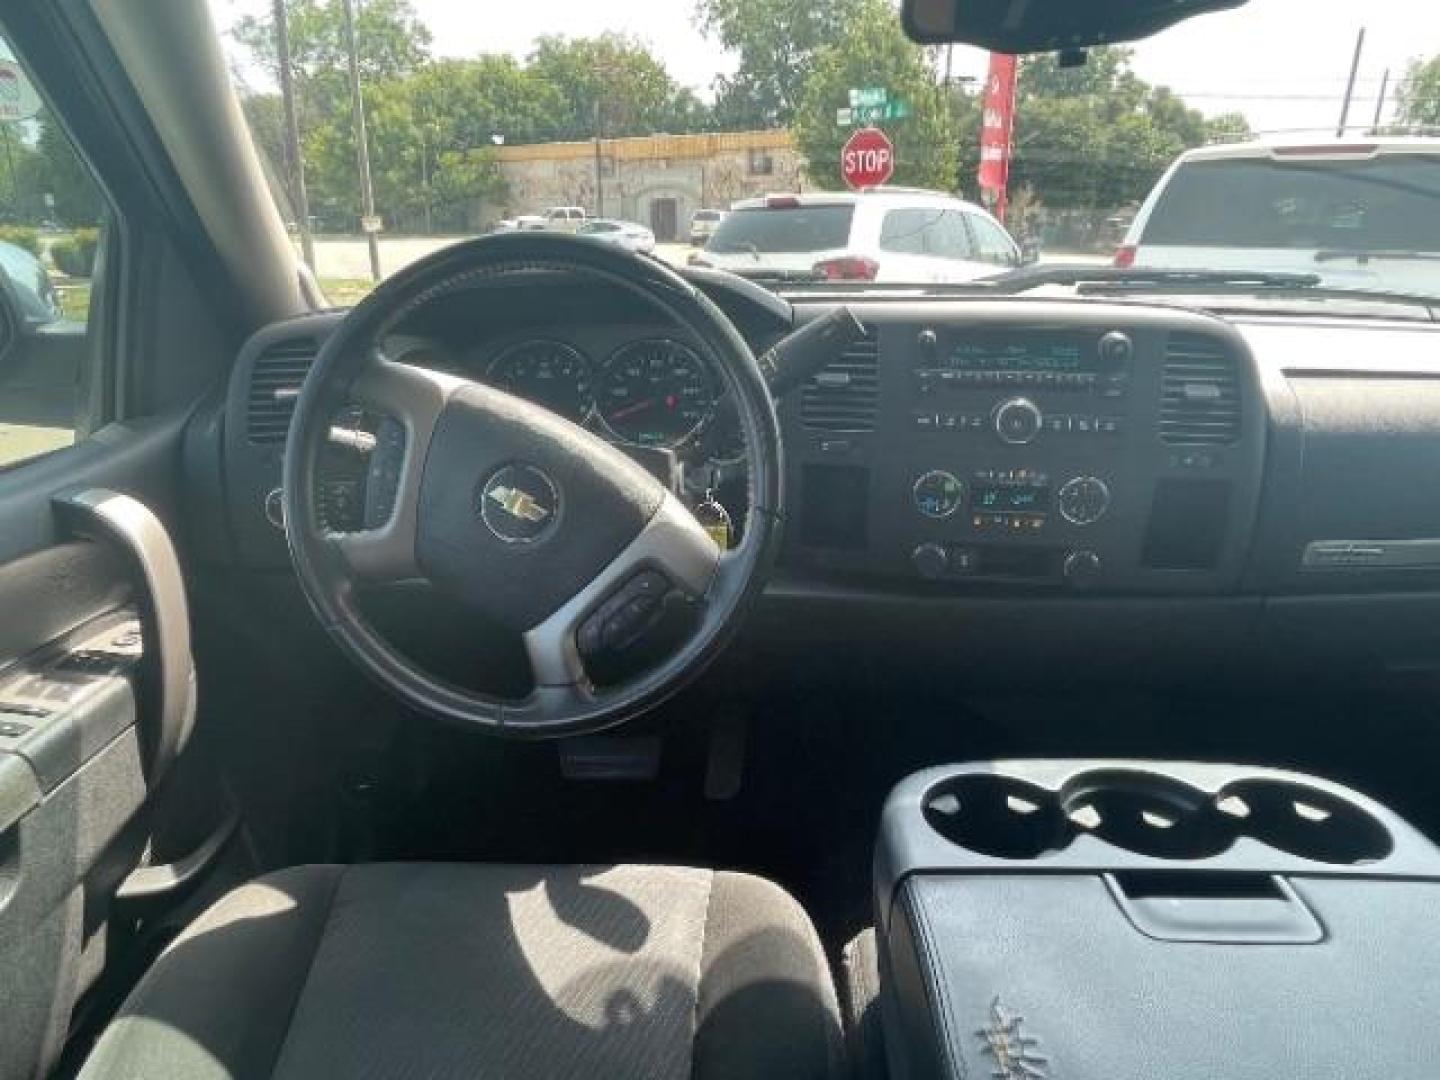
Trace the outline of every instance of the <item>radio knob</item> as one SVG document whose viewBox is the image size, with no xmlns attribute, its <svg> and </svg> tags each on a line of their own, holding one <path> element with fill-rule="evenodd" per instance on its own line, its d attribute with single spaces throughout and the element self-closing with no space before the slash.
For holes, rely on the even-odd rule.
<svg viewBox="0 0 1440 1080">
<path fill-rule="evenodd" d="M 917 336 L 917 344 L 921 351 L 928 356 L 933 356 L 938 346 L 938 336 L 933 329 L 926 328 L 920 331 Z"/>
<path fill-rule="evenodd" d="M 945 576 L 949 568 L 949 557 L 945 547 L 936 543 L 922 543 L 914 548 L 911 554 L 912 564 L 921 577 L 930 580 L 935 580 Z"/>
<path fill-rule="evenodd" d="M 1128 366 L 1133 356 L 1134 348 L 1130 337 L 1121 331 L 1111 331 L 1102 336 L 1098 344 L 1099 357 L 1107 368 L 1112 371 Z"/>
<path fill-rule="evenodd" d="M 1102 566 L 1102 559 L 1094 552 L 1083 548 L 1069 553 L 1064 560 L 1063 573 L 1067 582 L 1078 588 L 1086 587 L 1098 580 Z"/>
<path fill-rule="evenodd" d="M 1025 398 L 1014 398 L 1003 402 L 995 408 L 993 419 L 995 431 L 1001 440 L 1012 445 L 1028 444 L 1039 434 L 1043 425 L 1043 414 L 1033 402 Z"/>
</svg>

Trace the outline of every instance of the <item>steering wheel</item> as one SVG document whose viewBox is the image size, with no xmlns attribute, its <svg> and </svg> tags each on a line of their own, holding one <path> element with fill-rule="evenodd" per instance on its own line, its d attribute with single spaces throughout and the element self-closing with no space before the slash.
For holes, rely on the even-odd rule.
<svg viewBox="0 0 1440 1080">
<path fill-rule="evenodd" d="M 750 347 L 716 305 L 667 266 L 614 246 L 558 234 L 526 233 L 490 236 L 446 248 L 389 277 L 347 314 L 322 346 L 295 405 L 283 468 L 284 527 L 299 583 L 320 621 L 350 658 L 400 700 L 425 714 L 511 736 L 549 736 L 597 731 L 652 708 L 696 675 L 719 653 L 762 588 L 777 547 L 782 512 L 781 445 L 774 404 Z M 555 276 L 620 287 L 641 298 L 686 333 L 733 400 L 748 464 L 745 527 L 738 545 L 723 552 L 680 500 L 641 466 L 602 439 L 540 407 L 490 386 L 386 359 L 381 345 L 389 332 L 423 305 L 458 291 Z M 533 674 L 533 690 L 519 700 L 490 697 L 435 677 L 380 636 L 356 606 L 358 587 L 419 578 L 447 592 L 471 610 L 521 635 Z M 334 413 L 349 402 L 396 420 L 404 432 L 391 513 L 381 526 L 336 534 L 323 527 L 317 511 L 317 466 Z M 598 684 L 586 660 L 678 608 L 684 615 L 685 633 L 658 660 L 613 686 Z"/>
</svg>

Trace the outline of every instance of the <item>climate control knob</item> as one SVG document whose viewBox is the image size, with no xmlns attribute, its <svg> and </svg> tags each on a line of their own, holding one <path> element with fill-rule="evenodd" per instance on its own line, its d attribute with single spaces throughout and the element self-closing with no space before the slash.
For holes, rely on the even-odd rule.
<svg viewBox="0 0 1440 1080">
<path fill-rule="evenodd" d="M 942 545 L 934 543 L 922 543 L 914 548 L 911 554 L 912 565 L 923 579 L 935 580 L 944 577 L 949 569 L 949 554 Z"/>
<path fill-rule="evenodd" d="M 1091 476 L 1074 477 L 1061 486 L 1057 494 L 1057 505 L 1060 513 L 1065 520 L 1075 525 L 1083 526 L 1092 524 L 1104 516 L 1110 505 L 1110 491 L 1104 480 Z"/>
<path fill-rule="evenodd" d="M 1079 549 L 1068 553 L 1063 564 L 1063 576 L 1072 587 L 1083 588 L 1092 584 L 1099 578 L 1102 567 L 1101 557 L 1091 550 Z"/>
<path fill-rule="evenodd" d="M 933 470 L 920 475 L 914 483 L 912 490 L 913 501 L 916 509 L 925 516 L 936 519 L 948 518 L 960 508 L 964 490 L 963 484 L 952 473 L 942 470 Z"/>
<path fill-rule="evenodd" d="M 1031 442 L 1041 431 L 1043 424 L 1043 415 L 1037 406 L 1029 399 L 1018 397 L 1004 401 L 994 409 L 993 422 L 996 433 L 1002 441 L 1012 445 L 1021 445 Z"/>
</svg>

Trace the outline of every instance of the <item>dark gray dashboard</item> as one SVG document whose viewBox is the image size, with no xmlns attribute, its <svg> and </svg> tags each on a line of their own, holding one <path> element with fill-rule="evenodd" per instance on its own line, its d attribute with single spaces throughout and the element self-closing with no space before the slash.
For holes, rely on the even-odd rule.
<svg viewBox="0 0 1440 1080">
<path fill-rule="evenodd" d="M 900 647 L 931 641 L 945 654 L 1028 665 L 1043 656 L 1062 663 L 1079 645 L 1129 671 L 1162 657 L 1190 670 L 1224 655 L 1256 657 L 1300 644 L 1306 656 L 1377 657 L 1387 665 L 1428 667 L 1440 660 L 1440 604 L 1440 488 L 1429 475 L 1440 454 L 1440 328 L 1428 324 L 1254 315 L 1226 318 L 1163 304 L 1122 301 L 964 298 L 856 299 L 851 305 L 870 335 L 780 405 L 787 460 L 786 546 L 756 632 L 779 631 L 790 644 L 870 638 Z M 193 425 L 186 457 L 197 487 L 215 496 L 196 505 L 206 553 L 242 569 L 273 571 L 288 565 L 282 535 L 266 515 L 267 498 L 278 485 L 286 416 L 274 393 L 298 381 L 338 314 L 323 314 L 268 328 L 246 345 L 224 401 Z M 595 335 L 613 349 L 628 332 L 656 335 L 661 329 L 628 313 L 572 301 L 560 285 L 500 326 L 460 307 L 445 313 L 437 335 L 465 341 L 477 361 L 523 333 Z M 795 321 L 825 312 L 830 302 L 813 296 L 752 311 L 743 300 L 731 311 L 758 352 Z M 916 501 L 918 480 L 947 472 L 959 487 L 951 513 L 927 514 Z M 1092 521 L 1063 502 L 1060 492 L 1077 477 L 1103 481 L 1107 504 Z M 1100 357 L 1101 341 L 1118 333 L 1129 343 L 1124 358 Z M 1015 418 L 1003 407 L 1018 399 L 1034 408 Z"/>
</svg>

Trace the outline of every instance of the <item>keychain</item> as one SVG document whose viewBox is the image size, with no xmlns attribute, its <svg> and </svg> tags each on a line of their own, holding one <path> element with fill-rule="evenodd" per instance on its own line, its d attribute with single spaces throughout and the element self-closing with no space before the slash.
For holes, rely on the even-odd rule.
<svg viewBox="0 0 1440 1080">
<path fill-rule="evenodd" d="M 707 486 L 703 500 L 694 510 L 694 515 L 704 529 L 722 550 L 728 550 L 731 544 L 732 532 L 732 521 L 728 512 L 715 496 L 713 486 L 715 478 L 712 471 L 711 486 Z"/>
</svg>

